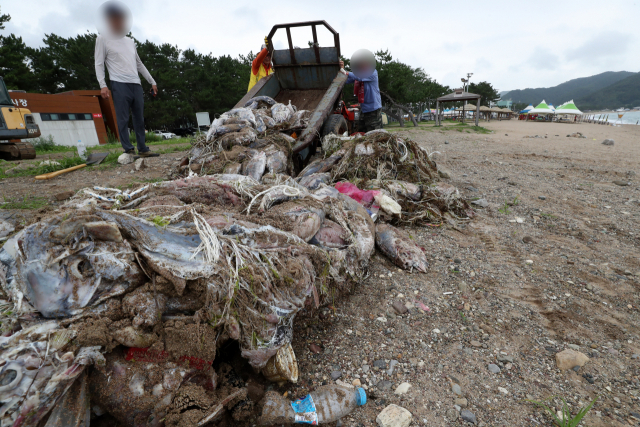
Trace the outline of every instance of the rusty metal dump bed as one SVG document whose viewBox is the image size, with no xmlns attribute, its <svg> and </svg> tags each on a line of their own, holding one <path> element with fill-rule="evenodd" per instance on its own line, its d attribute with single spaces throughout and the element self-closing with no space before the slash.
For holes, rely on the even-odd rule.
<svg viewBox="0 0 640 427">
<path fill-rule="evenodd" d="M 324 21 L 311 21 L 305 22 L 275 25 L 268 36 L 269 45 L 272 50 L 272 58 L 274 73 L 262 79 L 237 103 L 235 107 L 241 107 L 250 99 L 256 96 L 269 96 L 282 103 L 290 102 L 299 109 L 304 109 L 313 111 L 308 127 L 301 133 L 293 150 L 296 154 L 310 146 L 320 133 L 321 128 L 329 115 L 335 108 L 347 78 L 339 70 L 340 51 L 339 34 Z M 311 27 L 313 40 L 313 46 L 308 48 L 294 48 L 290 30 L 294 27 Z M 334 47 L 319 47 L 316 30 L 319 25 L 325 26 L 334 36 Z M 289 49 L 273 50 L 272 37 L 278 29 L 286 29 Z"/>
</svg>

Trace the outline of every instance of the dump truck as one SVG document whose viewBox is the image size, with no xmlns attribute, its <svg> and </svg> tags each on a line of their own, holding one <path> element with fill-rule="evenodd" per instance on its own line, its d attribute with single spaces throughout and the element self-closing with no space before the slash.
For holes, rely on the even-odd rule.
<svg viewBox="0 0 640 427">
<path fill-rule="evenodd" d="M 348 106 L 342 100 L 342 91 L 348 77 L 340 72 L 340 45 L 339 34 L 325 21 L 310 21 L 304 22 L 274 25 L 267 37 L 274 72 L 262 79 L 236 104 L 235 109 L 245 105 L 247 101 L 257 96 L 268 96 L 285 105 L 290 102 L 300 110 L 309 110 L 313 112 L 307 128 L 296 136 L 296 143 L 293 148 L 295 167 L 300 168 L 315 152 L 321 138 L 330 133 L 341 135 L 345 132 L 352 133 L 357 131 L 360 117 L 359 106 Z M 295 47 L 291 35 L 291 28 L 310 27 L 313 43 L 304 42 L 308 47 Z M 334 47 L 320 47 L 318 43 L 317 30 L 318 26 L 325 26 L 333 35 Z M 272 39 L 278 30 L 286 30 L 289 49 L 274 49 Z"/>
<path fill-rule="evenodd" d="M 15 160 L 32 159 L 36 157 L 36 153 L 33 145 L 28 142 L 21 140 L 38 137 L 42 134 L 30 110 L 14 105 L 10 97 L 9 93 L 2 77 L 0 77 L 0 159 L 9 160 Z"/>
</svg>

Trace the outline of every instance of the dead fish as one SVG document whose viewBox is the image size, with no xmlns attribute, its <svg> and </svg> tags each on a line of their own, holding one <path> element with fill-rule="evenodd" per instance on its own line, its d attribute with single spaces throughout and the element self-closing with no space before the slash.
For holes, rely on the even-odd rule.
<svg viewBox="0 0 640 427">
<path fill-rule="evenodd" d="M 85 224 L 90 222 L 99 221 L 101 218 L 91 215 L 81 215 L 66 219 L 62 219 L 51 231 L 48 236 L 52 240 L 56 242 L 70 241 L 73 236 L 78 234 L 78 232 L 82 230 Z"/>
<path fill-rule="evenodd" d="M 298 183 L 303 186 L 310 190 L 315 190 L 319 188 L 323 184 L 328 184 L 331 179 L 331 174 L 327 173 L 317 173 L 313 174 L 304 176 L 298 180 Z"/>
<path fill-rule="evenodd" d="M 99 221 L 95 222 L 86 223 L 84 226 L 85 231 L 92 237 L 97 240 L 110 241 L 118 243 L 121 243 L 123 240 L 122 236 L 116 224 L 110 223 L 103 221 Z"/>
<path fill-rule="evenodd" d="M 308 110 L 299 110 L 293 114 L 289 121 L 290 125 L 290 128 L 297 128 L 306 127 L 311 116 L 312 112 Z"/>
<path fill-rule="evenodd" d="M 343 227 L 333 221 L 325 218 L 324 222 L 315 235 L 309 242 L 316 245 L 334 249 L 344 249 L 348 246 L 348 242 L 345 240 L 347 233 Z"/>
<path fill-rule="evenodd" d="M 287 168 L 287 158 L 286 154 L 282 151 L 278 150 L 273 151 L 269 151 L 265 150 L 267 153 L 266 164 L 267 170 L 271 173 L 279 173 L 286 172 Z"/>
<path fill-rule="evenodd" d="M 420 272 L 426 273 L 428 267 L 428 263 L 424 253 L 404 231 L 387 224 L 381 223 L 376 225 L 376 237 L 375 235 L 376 244 L 383 253 L 398 266 L 406 270 L 412 271 L 414 269 Z"/>
<path fill-rule="evenodd" d="M 76 226 L 82 221 L 71 222 L 62 220 L 65 216 L 59 215 L 29 226 L 7 241 L 0 251 L 0 267 L 6 268 L 5 279 L 3 285 L 5 291 L 16 301 L 23 298 L 44 316 L 48 318 L 73 316 L 80 313 L 87 307 L 95 305 L 111 297 L 122 294 L 131 287 L 136 287 L 145 279 L 133 255 L 133 250 L 128 241 L 117 243 L 113 241 L 104 241 L 85 237 L 84 232 Z M 101 221 L 100 217 L 88 216 L 82 219 L 92 218 L 92 222 Z M 73 229 L 74 233 L 66 234 Z"/>
<path fill-rule="evenodd" d="M 252 178 L 259 182 L 261 181 L 261 179 L 265 172 L 267 162 L 267 158 L 265 152 L 260 152 L 251 159 L 243 164 L 243 174 Z"/>
<path fill-rule="evenodd" d="M 221 175 L 211 175 L 171 181 L 167 181 L 159 184 L 159 187 L 179 198 L 182 202 L 191 203 L 217 204 L 222 205 L 230 204 L 234 206 L 242 205 L 242 201 L 233 186 L 236 182 L 243 181 L 243 184 L 250 185 L 257 183 L 246 176 L 238 175 L 223 174 Z M 228 181 L 223 177 L 233 177 Z"/>
<path fill-rule="evenodd" d="M 226 124 L 225 122 L 225 124 L 217 127 L 216 134 L 214 134 L 218 137 L 229 133 L 231 133 L 237 132 L 248 126 L 245 124 Z"/>
<path fill-rule="evenodd" d="M 261 103 L 265 103 L 272 106 L 276 104 L 276 101 L 272 98 L 268 96 L 258 96 L 252 98 L 246 102 L 243 106 L 243 107 L 247 108 L 248 106 L 253 104 L 254 102 Z"/>
<path fill-rule="evenodd" d="M 225 167 L 223 171 L 224 174 L 240 174 L 242 169 L 242 164 L 233 162 L 235 163 L 231 163 L 226 166 Z"/>
<path fill-rule="evenodd" d="M 223 149 L 229 150 L 233 147 L 238 145 L 243 146 L 247 146 L 256 140 L 257 134 L 253 128 L 249 127 L 246 127 L 237 132 L 228 133 L 219 138 L 219 141 Z"/>
<path fill-rule="evenodd" d="M 340 150 L 331 156 L 327 158 L 322 160 L 318 160 L 310 164 L 301 171 L 298 175 L 299 178 L 307 176 L 313 174 L 326 172 L 332 169 L 342 158 L 344 154 L 344 150 Z"/>
<path fill-rule="evenodd" d="M 254 113 L 256 117 L 256 119 L 259 117 L 268 129 L 273 128 L 276 124 L 275 120 L 270 116 L 270 110 L 254 110 Z"/>
<path fill-rule="evenodd" d="M 160 228 L 153 223 L 121 212 L 113 211 L 99 211 L 99 215 L 104 219 L 111 222 L 116 222 L 125 235 L 131 236 L 131 240 L 135 245 L 140 256 L 145 259 L 150 268 L 174 284 L 177 294 L 181 295 L 186 285 L 186 281 L 209 277 L 216 272 L 216 267 L 206 262 L 201 253 L 193 257 L 194 252 L 201 242 L 199 234 L 182 234 L 179 230 L 172 227 Z M 198 179 L 193 177 L 193 181 Z"/>
<path fill-rule="evenodd" d="M 271 115 L 277 124 L 287 122 L 291 117 L 293 113 L 290 108 L 286 105 L 281 103 L 275 103 L 271 108 Z"/>
<path fill-rule="evenodd" d="M 294 225 L 291 232 L 299 237 L 306 242 L 309 242 L 316 234 L 322 225 L 325 216 L 324 211 L 317 209 L 302 207 L 300 206 L 283 213 L 287 216 L 294 219 Z"/>
<path fill-rule="evenodd" d="M 245 108 L 237 108 L 226 112 L 222 115 L 227 118 L 231 118 L 235 117 L 246 120 L 250 123 L 253 128 L 256 124 L 255 120 L 255 116 L 252 110 Z"/>
<path fill-rule="evenodd" d="M 406 197 L 411 199 L 415 201 L 419 201 L 422 195 L 422 192 L 420 186 L 404 181 L 398 181 L 389 181 L 385 182 L 386 188 L 394 195 L 398 195 Z"/>
<path fill-rule="evenodd" d="M 251 126 L 251 124 L 248 120 L 237 117 L 232 117 L 227 119 L 226 119 L 224 123 L 224 126 L 235 125 L 239 125 L 243 127 Z"/>
</svg>

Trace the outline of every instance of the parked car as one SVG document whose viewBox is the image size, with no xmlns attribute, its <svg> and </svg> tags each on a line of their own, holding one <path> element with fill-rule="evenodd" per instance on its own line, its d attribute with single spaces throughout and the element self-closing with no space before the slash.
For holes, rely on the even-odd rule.
<svg viewBox="0 0 640 427">
<path fill-rule="evenodd" d="M 160 137 L 165 140 L 174 138 L 178 138 L 179 137 L 175 134 L 171 132 L 165 131 L 156 130 L 151 132 L 152 133 Z"/>
<path fill-rule="evenodd" d="M 180 128 L 172 129 L 172 132 L 180 137 L 193 136 L 197 130 L 197 128 L 192 127 L 188 127 L 186 128 Z"/>
</svg>

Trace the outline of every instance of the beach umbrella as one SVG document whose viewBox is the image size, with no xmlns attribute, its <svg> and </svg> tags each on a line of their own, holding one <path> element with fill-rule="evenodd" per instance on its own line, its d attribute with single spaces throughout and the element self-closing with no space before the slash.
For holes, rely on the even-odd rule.
<svg viewBox="0 0 640 427">
<path fill-rule="evenodd" d="M 526 113 L 529 114 L 554 114 L 554 111 L 549 108 L 549 107 L 544 100 L 534 108 Z"/>
<path fill-rule="evenodd" d="M 556 113 L 559 114 L 564 114 L 579 115 L 583 114 L 576 106 L 572 99 L 571 100 L 556 109 Z"/>
</svg>

